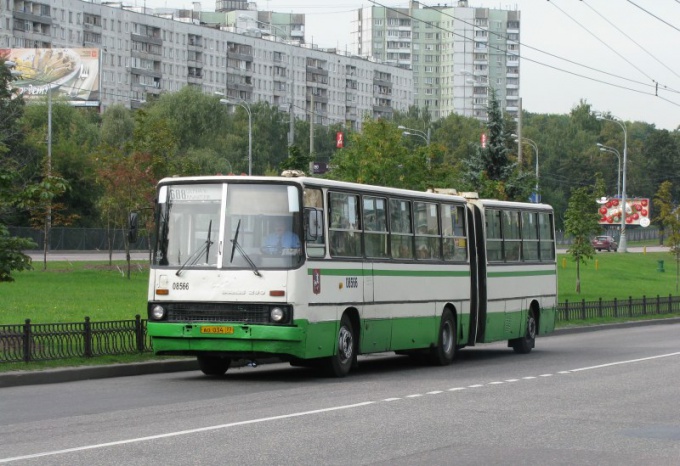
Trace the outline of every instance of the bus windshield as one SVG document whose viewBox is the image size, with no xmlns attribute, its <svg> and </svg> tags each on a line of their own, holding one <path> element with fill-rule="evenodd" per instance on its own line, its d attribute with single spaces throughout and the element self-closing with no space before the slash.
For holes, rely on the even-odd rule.
<svg viewBox="0 0 680 466">
<path fill-rule="evenodd" d="M 158 232 L 153 261 L 155 265 L 179 268 L 178 275 L 184 269 L 199 268 L 251 269 L 256 272 L 261 268 L 292 268 L 300 265 L 303 258 L 301 244 L 302 220 L 299 189 L 292 185 L 237 182 L 239 183 L 169 184 L 159 187 L 157 212 Z"/>
</svg>

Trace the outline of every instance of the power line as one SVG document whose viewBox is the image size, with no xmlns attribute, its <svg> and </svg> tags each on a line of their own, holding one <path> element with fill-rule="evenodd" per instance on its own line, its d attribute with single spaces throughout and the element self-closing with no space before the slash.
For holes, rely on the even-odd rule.
<svg viewBox="0 0 680 466">
<path fill-rule="evenodd" d="M 672 69 L 647 50 L 641 45 L 614 24 L 607 18 L 592 7 L 587 3 L 583 0 L 583 4 L 584 4 L 613 27 L 637 46 L 651 57 L 657 62 L 666 68 L 666 69 L 680 78 L 680 74 L 677 73 Z M 680 3 L 680 0 L 676 0 L 676 2 Z"/>
<path fill-rule="evenodd" d="M 559 7 L 557 6 L 555 2 L 549 2 L 551 5 L 561 12 L 594 38 L 638 71 L 646 77 L 651 81 L 656 82 L 652 77 L 642 70 L 621 54 L 615 50 L 587 28 Z"/>
<path fill-rule="evenodd" d="M 680 32 L 680 29 L 652 13 L 636 4 L 630 0 L 627 0 L 628 2 L 629 3 L 643 11 L 658 20 L 672 28 Z"/>
</svg>

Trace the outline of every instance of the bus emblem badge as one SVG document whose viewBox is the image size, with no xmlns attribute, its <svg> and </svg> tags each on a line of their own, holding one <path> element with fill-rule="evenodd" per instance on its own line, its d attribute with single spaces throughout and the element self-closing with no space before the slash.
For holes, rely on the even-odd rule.
<svg viewBox="0 0 680 466">
<path fill-rule="evenodd" d="M 320 294 L 320 269 L 313 269 L 313 293 L 316 294 Z"/>
</svg>

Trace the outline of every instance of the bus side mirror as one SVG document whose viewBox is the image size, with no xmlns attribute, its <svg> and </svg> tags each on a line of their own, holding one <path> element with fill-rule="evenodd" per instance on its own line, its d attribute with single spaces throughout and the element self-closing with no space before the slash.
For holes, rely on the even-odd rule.
<svg viewBox="0 0 680 466">
<path fill-rule="evenodd" d="M 305 226 L 307 241 L 313 241 L 318 238 L 323 236 L 323 212 L 319 210 L 312 208 L 306 208 L 304 214 L 305 222 Z"/>
<path fill-rule="evenodd" d="M 135 212 L 130 212 L 128 218 L 128 241 L 131 245 L 137 241 L 138 227 L 138 214 Z"/>
</svg>

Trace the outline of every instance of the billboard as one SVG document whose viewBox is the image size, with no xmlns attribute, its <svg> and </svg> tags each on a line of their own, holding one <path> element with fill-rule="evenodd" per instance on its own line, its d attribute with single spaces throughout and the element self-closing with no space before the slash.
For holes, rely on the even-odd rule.
<svg viewBox="0 0 680 466">
<path fill-rule="evenodd" d="M 44 99 L 48 92 L 52 91 L 52 97 L 58 96 L 77 106 L 99 106 L 100 96 L 100 48 L 31 48 L 29 49 L 0 49 L 0 57 L 15 63 L 18 79 L 12 83 L 20 92 L 26 100 Z"/>
<path fill-rule="evenodd" d="M 650 202 L 648 198 L 628 198 L 626 201 L 626 225 L 639 225 L 643 227 L 649 226 L 651 222 Z M 621 223 L 623 212 L 621 199 L 615 197 L 611 198 L 604 197 L 597 200 L 600 217 L 599 223 L 602 225 L 617 225 Z"/>
</svg>

